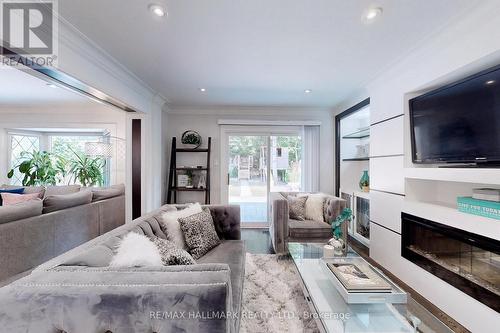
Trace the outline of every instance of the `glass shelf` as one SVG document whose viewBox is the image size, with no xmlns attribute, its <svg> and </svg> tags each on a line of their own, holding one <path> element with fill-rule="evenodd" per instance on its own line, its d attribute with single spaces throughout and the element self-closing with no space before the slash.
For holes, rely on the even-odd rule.
<svg viewBox="0 0 500 333">
<path fill-rule="evenodd" d="M 359 139 L 366 138 L 370 136 L 370 128 L 368 127 L 360 129 L 357 131 L 343 136 L 342 139 Z"/>
<path fill-rule="evenodd" d="M 369 157 L 356 157 L 354 158 L 345 158 L 341 160 L 343 161 L 368 161 L 369 159 Z"/>
</svg>

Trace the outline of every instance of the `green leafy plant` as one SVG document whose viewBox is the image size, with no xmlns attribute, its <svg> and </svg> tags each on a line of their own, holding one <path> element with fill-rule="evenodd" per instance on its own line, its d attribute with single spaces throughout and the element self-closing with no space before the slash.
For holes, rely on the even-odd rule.
<svg viewBox="0 0 500 333">
<path fill-rule="evenodd" d="M 60 183 L 65 183 L 69 182 L 68 177 L 70 176 L 69 169 L 69 161 L 66 157 L 62 156 L 57 156 L 55 167 L 57 172 L 56 177 L 57 182 Z"/>
<path fill-rule="evenodd" d="M 23 175 L 22 186 L 28 186 L 53 185 L 64 183 L 78 183 L 84 186 L 102 186 L 104 183 L 104 175 L 103 171 L 106 161 L 100 157 L 92 158 L 88 157 L 82 153 L 74 150 L 68 146 L 68 152 L 56 155 L 45 151 L 37 152 L 21 152 L 21 162 L 9 171 L 7 176 L 10 180 L 13 177 L 16 169 Z"/>
<path fill-rule="evenodd" d="M 54 157 L 49 153 L 45 151 L 37 152 L 22 152 L 21 155 L 22 162 L 9 171 L 7 175 L 9 179 L 13 177 L 16 168 L 21 174 L 25 174 L 22 180 L 22 186 L 56 185 L 56 179 L 57 171 L 54 165 Z"/>
<path fill-rule="evenodd" d="M 72 176 L 74 182 L 79 182 L 83 186 L 103 186 L 104 182 L 103 168 L 105 165 L 105 160 L 99 157 L 95 158 L 90 158 L 80 153 L 74 152 L 75 158 L 69 161 L 69 172 Z"/>
</svg>

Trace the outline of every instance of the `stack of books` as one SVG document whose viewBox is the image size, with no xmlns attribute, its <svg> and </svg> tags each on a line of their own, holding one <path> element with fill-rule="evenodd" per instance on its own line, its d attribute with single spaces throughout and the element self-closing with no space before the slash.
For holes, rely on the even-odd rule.
<svg viewBox="0 0 500 333">
<path fill-rule="evenodd" d="M 334 263 L 327 263 L 327 266 L 342 284 L 345 289 L 349 292 L 391 292 L 392 288 L 384 279 L 379 276 L 371 269 L 367 266 L 362 266 L 355 263 Z"/>
<path fill-rule="evenodd" d="M 473 197 L 458 197 L 457 200 L 458 210 L 465 213 L 486 217 L 500 220 L 500 189 L 481 188 L 479 189 L 473 189 Z"/>
<path fill-rule="evenodd" d="M 478 189 L 474 189 L 473 192 L 473 196 L 472 196 L 474 199 L 490 201 L 496 202 L 500 202 L 500 189 L 482 188 Z"/>
</svg>

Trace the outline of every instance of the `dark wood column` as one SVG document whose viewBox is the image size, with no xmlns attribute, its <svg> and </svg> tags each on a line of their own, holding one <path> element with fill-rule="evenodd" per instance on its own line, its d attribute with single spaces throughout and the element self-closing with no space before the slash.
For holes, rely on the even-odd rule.
<svg viewBox="0 0 500 333">
<path fill-rule="evenodd" d="M 141 216 L 141 154 L 141 119 L 132 119 L 132 218 L 135 219 Z"/>
</svg>

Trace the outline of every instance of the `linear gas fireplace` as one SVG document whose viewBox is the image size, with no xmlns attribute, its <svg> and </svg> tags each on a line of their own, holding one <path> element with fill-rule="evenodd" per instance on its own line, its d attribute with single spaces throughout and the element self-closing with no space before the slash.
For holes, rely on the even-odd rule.
<svg viewBox="0 0 500 333">
<path fill-rule="evenodd" d="M 496 240 L 468 232 L 408 214 L 402 212 L 402 256 L 407 259 L 500 313 L 500 242 Z"/>
</svg>

